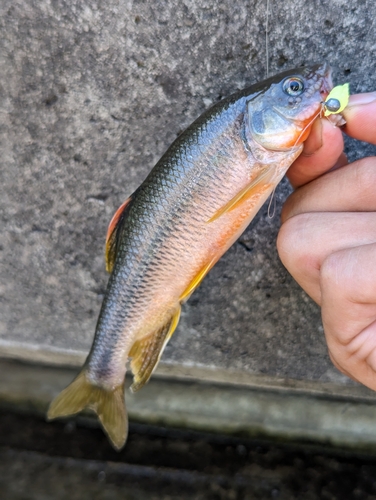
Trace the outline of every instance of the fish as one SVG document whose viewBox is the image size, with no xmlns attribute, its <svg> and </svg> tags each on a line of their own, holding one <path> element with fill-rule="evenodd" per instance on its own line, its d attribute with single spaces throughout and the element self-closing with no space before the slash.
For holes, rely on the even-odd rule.
<svg viewBox="0 0 376 500">
<path fill-rule="evenodd" d="M 302 150 L 314 120 L 322 113 L 323 103 L 333 87 L 328 64 L 319 64 L 287 71 L 239 91 L 215 104 L 205 112 L 174 141 L 140 186 L 117 210 L 109 225 L 106 241 L 106 269 L 110 274 L 91 349 L 82 369 L 73 382 L 51 402 L 47 416 L 49 420 L 74 414 L 88 408 L 96 412 L 100 422 L 112 445 L 119 451 L 127 440 L 128 423 L 124 396 L 127 361 L 133 374 L 132 391 L 137 391 L 147 382 L 158 363 L 165 347 L 178 325 L 181 308 L 214 265 L 243 232 Z"/>
</svg>

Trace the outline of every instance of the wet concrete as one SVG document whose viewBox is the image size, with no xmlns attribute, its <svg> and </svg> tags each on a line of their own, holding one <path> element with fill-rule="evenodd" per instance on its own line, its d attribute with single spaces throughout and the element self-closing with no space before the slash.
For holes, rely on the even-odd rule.
<svg viewBox="0 0 376 500">
<path fill-rule="evenodd" d="M 253 499 L 308 500 L 336 500 L 351 499 L 370 500 L 376 498 L 376 456 L 350 454 L 343 451 L 312 446 L 284 445 L 266 441 L 230 438 L 218 435 L 197 433 L 157 427 L 131 425 L 128 446 L 120 453 L 113 451 L 100 430 L 83 427 L 72 421 L 49 424 L 36 417 L 11 413 L 1 410 L 0 415 L 0 484 L 1 498 L 5 500 L 85 499 L 170 500 L 249 500 Z"/>
</svg>

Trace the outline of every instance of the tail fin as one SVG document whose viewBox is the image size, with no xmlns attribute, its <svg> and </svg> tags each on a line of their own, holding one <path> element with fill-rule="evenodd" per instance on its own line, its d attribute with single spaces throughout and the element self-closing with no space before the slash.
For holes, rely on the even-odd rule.
<svg viewBox="0 0 376 500">
<path fill-rule="evenodd" d="M 126 441 L 128 432 L 128 423 L 125 406 L 124 393 L 124 386 L 122 385 L 117 387 L 113 390 L 108 390 L 92 384 L 88 379 L 86 375 L 85 369 L 83 369 L 73 382 L 56 397 L 52 402 L 49 408 L 47 416 L 49 420 L 59 417 L 63 417 L 77 413 L 88 407 L 96 412 L 104 430 L 115 448 L 119 450 L 123 447 Z"/>
</svg>

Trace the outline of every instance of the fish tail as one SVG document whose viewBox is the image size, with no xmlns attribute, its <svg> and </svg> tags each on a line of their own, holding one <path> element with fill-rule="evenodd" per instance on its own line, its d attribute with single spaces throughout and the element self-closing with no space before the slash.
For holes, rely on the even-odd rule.
<svg viewBox="0 0 376 500">
<path fill-rule="evenodd" d="M 48 420 L 71 415 L 79 412 L 86 408 L 90 408 L 96 412 L 103 428 L 116 450 L 120 450 L 124 445 L 126 441 L 128 432 L 128 422 L 125 405 L 124 394 L 124 384 L 111 390 L 100 387 L 94 384 L 88 380 L 86 369 L 84 368 L 68 387 L 61 392 L 51 403 L 47 415 Z"/>
</svg>

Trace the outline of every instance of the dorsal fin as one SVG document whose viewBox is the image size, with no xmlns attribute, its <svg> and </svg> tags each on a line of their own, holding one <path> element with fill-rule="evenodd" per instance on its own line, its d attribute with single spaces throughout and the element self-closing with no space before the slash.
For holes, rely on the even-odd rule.
<svg viewBox="0 0 376 500">
<path fill-rule="evenodd" d="M 116 256 L 118 243 L 119 234 L 125 220 L 131 204 L 134 194 L 134 192 L 117 210 L 112 218 L 107 231 L 106 242 L 105 258 L 106 262 L 106 268 L 107 272 L 111 273 L 113 268 Z"/>
</svg>

